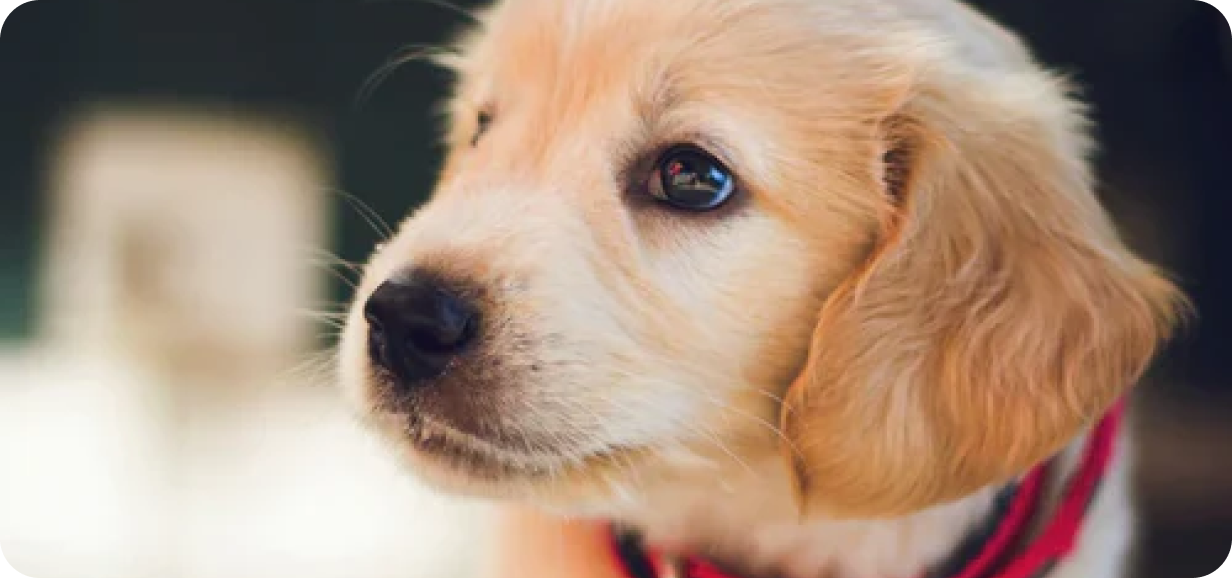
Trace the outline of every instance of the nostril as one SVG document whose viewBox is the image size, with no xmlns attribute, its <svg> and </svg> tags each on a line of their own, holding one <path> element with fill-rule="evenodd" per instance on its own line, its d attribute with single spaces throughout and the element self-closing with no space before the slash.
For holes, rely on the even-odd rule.
<svg viewBox="0 0 1232 578">
<path fill-rule="evenodd" d="M 433 276 L 420 273 L 383 283 L 369 298 L 365 305 L 364 313 L 369 327 L 369 354 L 374 363 L 393 373 L 405 386 L 436 376 L 443 372 L 450 360 L 462 352 L 476 337 L 478 324 L 478 312 L 471 302 L 445 286 Z"/>
<path fill-rule="evenodd" d="M 467 305 L 450 295 L 438 295 L 430 306 L 435 310 L 425 311 L 426 315 L 416 320 L 408 330 L 406 335 L 410 348 L 423 354 L 434 355 L 452 355 L 467 344 L 474 333 L 475 317 Z"/>
<path fill-rule="evenodd" d="M 448 355 L 456 352 L 459 340 L 432 330 L 412 330 L 407 337 L 409 349 L 416 350 L 423 354 L 430 355 Z"/>
</svg>

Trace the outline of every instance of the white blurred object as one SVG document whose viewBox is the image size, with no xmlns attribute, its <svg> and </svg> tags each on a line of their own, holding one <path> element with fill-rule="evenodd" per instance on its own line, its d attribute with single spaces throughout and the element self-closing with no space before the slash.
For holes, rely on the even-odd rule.
<svg viewBox="0 0 1232 578">
<path fill-rule="evenodd" d="M 0 527 L 0 547 L 13 567 L 34 578 L 266 578 L 277 575 L 310 578 L 457 578 L 474 575 L 484 549 L 488 505 L 448 499 L 423 488 L 396 467 L 388 452 L 361 430 L 326 388 L 292 395 L 275 387 L 223 412 L 188 411 L 169 421 L 159 385 L 148 376 L 116 364 L 33 353 L 0 357 Z"/>
<path fill-rule="evenodd" d="M 145 362 L 174 365 L 178 372 L 269 371 L 271 364 L 284 365 L 303 350 L 313 329 L 303 311 L 321 296 L 322 282 L 312 254 L 327 244 L 325 210 L 330 172 L 321 149 L 293 125 L 260 118 L 101 108 L 75 118 L 62 133 L 52 176 L 52 216 L 43 293 L 46 330 L 53 342 L 81 350 L 140 357 Z"/>
<path fill-rule="evenodd" d="M 316 263 L 326 242 L 325 223 L 329 171 L 322 150 L 300 132 L 266 120 L 163 111 L 155 113 L 113 109 L 82 116 L 65 128 L 54 166 L 52 215 L 42 303 L 45 328 L 41 348 L 0 357 L 0 547 L 11 564 L 35 578 L 358 578 L 459 578 L 472 574 L 479 561 L 488 506 L 446 499 L 415 484 L 344 409 L 327 372 L 299 376 L 292 368 L 308 355 L 315 328 L 305 311 L 319 307 L 324 270 Z"/>
<path fill-rule="evenodd" d="M 191 517 L 182 552 L 186 578 L 265 578 L 273 576 L 336 578 L 460 578 L 473 575 L 486 538 L 482 531 L 486 506 L 447 499 L 422 487 L 397 468 L 390 455 L 374 439 L 356 429 L 355 422 L 330 399 L 306 396 L 289 399 L 272 398 L 262 407 L 252 407 L 246 423 L 217 424 L 209 431 L 202 431 L 196 461 L 185 473 L 193 482 Z"/>
<path fill-rule="evenodd" d="M 159 424 L 158 395 L 141 376 L 120 366 L 103 362 L 73 363 L 38 352 L 8 352 L 0 360 L 0 545 L 8 562 L 31 578 L 168 578 L 174 544 L 166 531 L 175 514 L 165 473 L 168 440 Z"/>
</svg>

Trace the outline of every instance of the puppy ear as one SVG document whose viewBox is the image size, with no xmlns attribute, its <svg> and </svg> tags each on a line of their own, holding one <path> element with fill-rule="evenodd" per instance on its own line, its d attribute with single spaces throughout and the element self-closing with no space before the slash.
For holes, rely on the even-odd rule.
<svg viewBox="0 0 1232 578">
<path fill-rule="evenodd" d="M 1175 287 L 1126 250 L 1092 192 L 1085 119 L 1058 82 L 1042 75 L 1007 81 L 997 88 L 977 88 L 968 80 L 922 87 L 882 125 L 879 180 L 897 207 L 869 261 L 830 295 L 821 312 L 806 365 L 786 396 L 782 418 L 788 457 L 804 513 L 869 517 L 898 515 L 960 498 L 990 484 L 1009 481 L 1055 453 L 1092 423 L 1137 380 L 1161 340 L 1170 332 L 1182 300 Z"/>
</svg>

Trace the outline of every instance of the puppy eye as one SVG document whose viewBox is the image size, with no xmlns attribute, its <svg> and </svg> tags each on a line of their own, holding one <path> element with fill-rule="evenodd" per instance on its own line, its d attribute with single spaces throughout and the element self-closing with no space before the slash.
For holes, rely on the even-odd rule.
<svg viewBox="0 0 1232 578">
<path fill-rule="evenodd" d="M 472 138 L 471 145 L 476 146 L 481 138 L 487 131 L 493 119 L 492 113 L 489 111 L 480 111 L 477 116 L 477 128 Z"/>
<path fill-rule="evenodd" d="M 649 184 L 649 192 L 656 198 L 677 208 L 692 211 L 708 211 L 719 207 L 732 196 L 735 189 L 735 180 L 730 171 L 711 155 L 695 147 L 683 146 L 671 149 L 659 159 Z"/>
</svg>

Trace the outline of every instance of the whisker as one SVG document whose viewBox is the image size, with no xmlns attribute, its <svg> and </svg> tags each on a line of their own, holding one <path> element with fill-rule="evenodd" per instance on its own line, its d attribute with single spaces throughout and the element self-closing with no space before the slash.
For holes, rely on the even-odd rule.
<svg viewBox="0 0 1232 578">
<path fill-rule="evenodd" d="M 760 395 L 766 397 L 775 402 L 779 404 L 785 404 L 787 403 L 784 397 L 778 395 L 770 392 L 758 389 L 754 391 Z"/>
<path fill-rule="evenodd" d="M 357 274 L 362 273 L 362 265 L 342 258 L 335 254 L 325 249 L 319 248 L 314 248 L 310 250 L 314 259 L 319 259 L 329 264 L 343 267 Z"/>
<path fill-rule="evenodd" d="M 343 302 L 326 300 L 316 302 L 306 303 L 306 306 L 310 307 L 312 311 L 345 314 L 352 308 L 352 302 L 348 301 Z"/>
<path fill-rule="evenodd" d="M 481 25 L 482 21 L 474 12 L 463 7 L 446 0 L 402 0 L 442 8 L 466 19 L 472 24 Z M 366 3 L 391 2 L 397 0 L 365 0 Z"/>
<path fill-rule="evenodd" d="M 718 407 L 724 412 L 733 412 L 736 416 L 746 418 L 764 427 L 773 433 L 798 457 L 803 458 L 801 451 L 785 434 L 780 427 L 765 419 L 733 406 L 716 397 L 711 394 L 703 392 L 704 398 L 710 403 Z"/>
<path fill-rule="evenodd" d="M 387 240 L 394 235 L 393 229 L 373 208 L 358 197 L 344 190 L 334 188 L 327 191 L 338 195 L 348 202 L 351 207 L 378 235 L 382 237 L 382 241 Z"/>
<path fill-rule="evenodd" d="M 348 316 L 345 312 L 328 312 L 309 310 L 297 310 L 296 314 L 309 319 L 333 326 L 336 329 L 341 329 L 345 326 Z"/>
<path fill-rule="evenodd" d="M 358 279 L 354 279 L 347 275 L 348 273 L 357 277 L 362 277 L 362 271 L 359 266 L 344 260 L 322 249 L 314 248 L 309 251 L 310 255 L 306 259 L 308 264 L 323 270 L 336 279 L 341 281 L 353 290 L 358 290 Z M 346 302 L 325 302 L 326 306 L 344 309 L 350 305 Z M 340 266 L 346 273 L 338 269 Z"/>
<path fill-rule="evenodd" d="M 352 103 L 353 110 L 359 110 L 366 104 L 384 82 L 395 72 L 404 65 L 412 62 L 425 61 L 431 62 L 431 58 L 444 54 L 455 54 L 455 50 L 445 47 L 417 44 L 409 44 L 400 48 L 382 64 L 363 82 Z"/>
<path fill-rule="evenodd" d="M 695 433 L 700 434 L 711 442 L 715 446 L 744 468 L 749 474 L 755 478 L 760 477 L 754 468 L 741 458 L 722 441 L 720 437 L 713 432 L 693 425 L 687 427 Z"/>
<path fill-rule="evenodd" d="M 319 268 L 333 271 L 340 274 L 344 272 L 348 274 L 356 273 L 356 271 L 331 260 L 321 257 L 310 257 L 306 259 L 308 264 Z"/>
<path fill-rule="evenodd" d="M 358 291 L 358 283 L 341 272 L 331 266 L 323 266 L 322 268 L 332 276 L 346 284 L 351 289 L 354 291 Z"/>
<path fill-rule="evenodd" d="M 308 354 L 301 362 L 281 372 L 284 379 L 296 379 L 301 378 L 311 381 L 332 381 L 332 371 L 338 360 L 338 352 L 333 348 L 328 349 Z"/>
<path fill-rule="evenodd" d="M 711 430 L 677 417 L 667 416 L 662 416 L 685 430 L 699 436 L 724 453 L 743 468 L 754 478 L 760 477 L 756 469 L 741 458 L 727 445 L 723 441 L 720 436 Z M 723 408 L 731 409 L 721 403 L 716 398 L 704 397 L 704 399 Z M 681 449 L 689 450 L 687 446 L 682 445 Z M 745 417 L 754 417 L 749 414 Z M 627 407 L 626 404 L 618 405 Z M 703 461 L 711 461 L 703 459 Z"/>
</svg>

